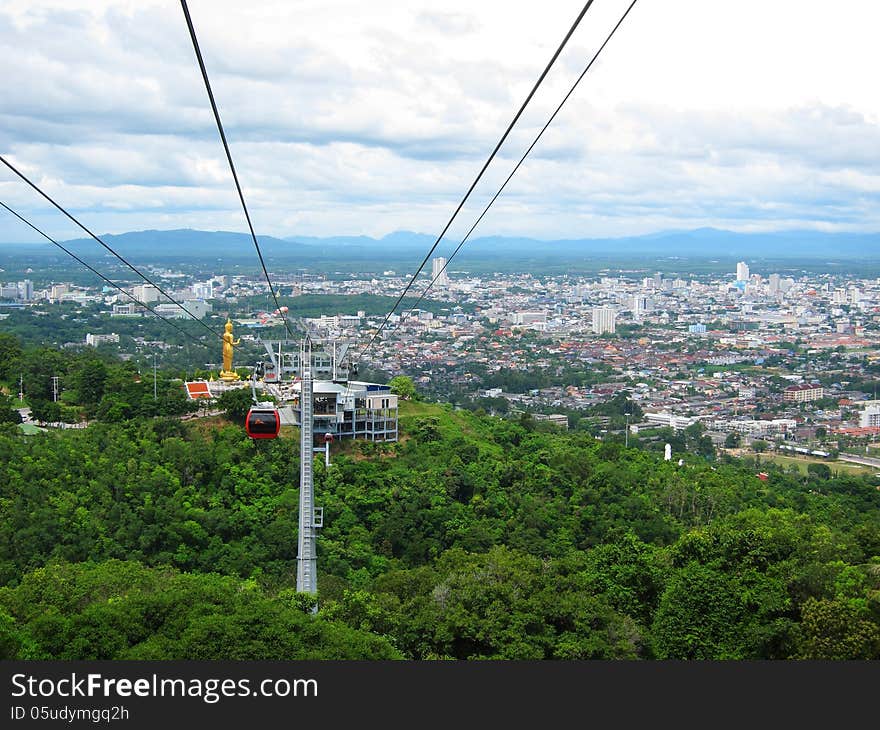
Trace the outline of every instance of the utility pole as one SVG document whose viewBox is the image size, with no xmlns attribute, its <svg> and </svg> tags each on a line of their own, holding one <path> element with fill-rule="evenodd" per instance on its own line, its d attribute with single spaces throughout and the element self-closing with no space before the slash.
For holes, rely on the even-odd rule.
<svg viewBox="0 0 880 730">
<path fill-rule="evenodd" d="M 626 418 L 625 439 L 625 448 L 628 448 L 629 421 L 629 419 L 632 414 L 628 412 L 624 414 Z"/>
<path fill-rule="evenodd" d="M 153 397 L 155 402 L 157 399 L 157 381 L 156 358 L 156 353 L 153 353 L 153 367 L 154 393 Z"/>
<path fill-rule="evenodd" d="M 19 399 L 22 403 L 24 399 L 23 382 L 23 374 L 20 374 L 20 382 Z"/>
<path fill-rule="evenodd" d="M 53 402 L 57 402 L 58 398 L 58 392 L 59 376 L 52 376 L 53 400 Z"/>
</svg>

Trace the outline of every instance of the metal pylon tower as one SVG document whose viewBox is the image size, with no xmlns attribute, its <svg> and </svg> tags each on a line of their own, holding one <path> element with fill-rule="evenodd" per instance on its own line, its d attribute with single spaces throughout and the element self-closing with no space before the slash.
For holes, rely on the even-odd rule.
<svg viewBox="0 0 880 730">
<path fill-rule="evenodd" d="M 297 564 L 297 592 L 317 594 L 317 577 L 316 532 L 313 483 L 313 381 L 311 355 L 311 343 L 308 338 L 302 343 L 301 350 L 300 431 L 301 429 L 299 524 Z"/>
</svg>

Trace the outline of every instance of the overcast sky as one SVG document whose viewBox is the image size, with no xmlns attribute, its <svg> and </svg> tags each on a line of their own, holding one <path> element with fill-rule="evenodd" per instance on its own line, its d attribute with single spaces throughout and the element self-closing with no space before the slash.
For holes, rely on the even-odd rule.
<svg viewBox="0 0 880 730">
<path fill-rule="evenodd" d="M 880 42 L 880 4 L 857 0 L 739 0 L 641 0 L 475 235 L 526 235 L 545 239 L 621 235 L 710 226 L 744 231 L 812 228 L 880 232 Z M 583 4 L 578 0 L 546 0 L 536 3 L 489 0 L 281 0 L 191 0 L 190 9 L 257 233 L 275 235 L 387 234 L 398 229 L 438 234 Z M 0 7 L 0 150 L 98 233 L 189 227 L 210 230 L 246 230 L 178 1 L 169 0 L 4 0 Z M 452 235 L 466 231 L 630 2 L 597 0 L 457 222 Z M 79 232 L 0 166 L 0 198 L 61 239 L 77 237 Z M 37 238 L 0 210 L 0 242 Z"/>
</svg>

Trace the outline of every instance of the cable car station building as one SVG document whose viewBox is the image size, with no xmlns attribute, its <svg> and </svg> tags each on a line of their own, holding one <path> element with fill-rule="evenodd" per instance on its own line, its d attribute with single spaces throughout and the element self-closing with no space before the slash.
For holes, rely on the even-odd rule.
<svg viewBox="0 0 880 730">
<path fill-rule="evenodd" d="M 316 379 L 313 383 L 313 421 L 315 434 L 331 433 L 335 438 L 356 438 L 379 442 L 398 441 L 398 397 L 390 391 L 389 386 L 359 381 L 350 381 L 346 384 Z M 294 394 L 292 405 L 279 409 L 282 422 L 300 426 L 301 410 L 299 403 L 300 384 L 294 381 L 292 388 Z"/>
<path fill-rule="evenodd" d="M 313 403 L 312 411 L 313 431 L 317 437 L 329 433 L 335 438 L 356 438 L 379 442 L 398 441 L 398 398 L 387 385 L 349 379 L 350 371 L 344 359 L 348 347 L 345 343 L 332 342 L 325 344 L 316 342 L 307 359 L 300 342 L 263 340 L 267 356 L 263 377 L 255 386 L 273 396 L 278 401 L 277 412 L 281 425 L 301 425 L 300 393 L 301 389 L 300 378 L 303 358 L 311 362 Z M 187 395 L 192 399 L 215 399 L 226 390 L 249 387 L 249 381 L 228 382 L 221 380 L 189 382 L 185 383 Z"/>
<path fill-rule="evenodd" d="M 329 433 L 338 438 L 358 438 L 373 441 L 398 441 L 398 397 L 385 385 L 349 379 L 351 373 L 345 359 L 349 344 L 332 340 L 328 342 L 313 341 L 309 359 L 313 376 L 313 404 L 312 415 L 315 434 Z M 264 388 L 281 402 L 292 404 L 279 409 L 282 423 L 300 426 L 301 422 L 300 393 L 301 389 L 299 380 L 304 352 L 299 342 L 262 340 L 267 358 L 263 380 Z"/>
</svg>

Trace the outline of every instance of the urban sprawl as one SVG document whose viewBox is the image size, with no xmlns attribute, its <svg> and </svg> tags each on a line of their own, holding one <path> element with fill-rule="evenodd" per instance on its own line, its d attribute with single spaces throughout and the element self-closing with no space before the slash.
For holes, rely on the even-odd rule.
<svg viewBox="0 0 880 730">
<path fill-rule="evenodd" d="M 619 271 L 593 277 L 542 276 L 525 273 L 476 277 L 465 272 L 444 271 L 445 259 L 433 260 L 431 292 L 419 309 L 397 311 L 367 354 L 363 365 L 389 375 L 410 375 L 420 390 L 438 396 L 485 402 L 487 411 L 521 411 L 568 428 L 572 413 L 587 412 L 625 392 L 636 413 L 627 413 L 626 427 L 633 436 L 659 428 L 686 429 L 695 425 L 719 448 L 767 442 L 767 446 L 822 455 L 837 451 L 864 454 L 880 432 L 880 401 L 869 383 L 880 380 L 880 280 L 828 273 L 792 275 L 753 271 L 742 261 L 727 275 L 672 276 Z M 181 272 L 152 268 L 161 285 L 198 317 L 231 316 L 245 341 L 257 341 L 262 329 L 279 325 L 271 310 L 256 311 L 254 297 L 266 301 L 267 287 L 258 277 L 218 275 L 198 282 Z M 39 291 L 28 280 L 0 285 L 0 312 L 29 307 L 42 314 L 55 303 L 100 304 L 103 325 L 76 345 L 124 347 L 113 328 L 114 318 L 153 316 L 118 292 L 57 283 Z M 408 278 L 401 273 L 387 270 L 382 275 L 335 280 L 319 275 L 272 275 L 295 317 L 297 296 L 305 295 L 398 295 Z M 336 311 L 301 320 L 313 334 L 363 344 L 385 318 L 360 311 Z M 189 316 L 149 285 L 131 287 L 131 295 L 168 318 Z M 416 293 L 431 279 L 423 279 Z"/>
</svg>

